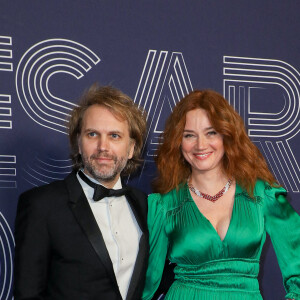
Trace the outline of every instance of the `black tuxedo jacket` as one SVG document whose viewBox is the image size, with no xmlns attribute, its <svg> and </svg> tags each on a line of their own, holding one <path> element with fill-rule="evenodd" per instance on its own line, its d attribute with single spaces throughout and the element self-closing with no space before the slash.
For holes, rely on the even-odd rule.
<svg viewBox="0 0 300 300">
<path fill-rule="evenodd" d="M 15 225 L 15 273 L 14 292 L 15 300 L 27 299 L 76 300 L 118 300 L 122 299 L 120 294 L 110 258 L 100 231 L 81 186 L 76 177 L 76 173 L 72 172 L 65 180 L 57 181 L 45 186 L 35 188 L 22 194 L 19 200 Z M 139 250 L 126 299 L 130 300 L 141 299 L 144 283 L 148 256 L 147 203 L 146 196 L 141 192 L 130 187 L 130 191 L 127 197 L 129 203 L 142 232 L 139 245 Z"/>
</svg>

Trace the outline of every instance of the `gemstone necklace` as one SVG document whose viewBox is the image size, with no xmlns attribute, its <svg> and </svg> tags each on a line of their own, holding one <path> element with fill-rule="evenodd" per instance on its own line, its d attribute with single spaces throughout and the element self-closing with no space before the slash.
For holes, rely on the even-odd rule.
<svg viewBox="0 0 300 300">
<path fill-rule="evenodd" d="M 216 194 L 213 196 L 201 192 L 197 189 L 190 183 L 188 183 L 188 186 L 190 190 L 198 196 L 203 198 L 212 202 L 214 202 L 216 201 L 226 193 L 229 189 L 231 185 L 232 181 L 232 179 L 229 179 L 225 186 Z"/>
</svg>

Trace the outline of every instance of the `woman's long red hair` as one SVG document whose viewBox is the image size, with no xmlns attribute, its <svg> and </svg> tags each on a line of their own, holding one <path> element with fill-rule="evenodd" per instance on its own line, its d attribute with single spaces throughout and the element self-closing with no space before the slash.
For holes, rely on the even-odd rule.
<svg viewBox="0 0 300 300">
<path fill-rule="evenodd" d="M 277 182 L 270 171 L 264 158 L 260 151 L 250 140 L 246 132 L 243 120 L 238 114 L 222 96 L 216 92 L 210 90 L 196 91 L 192 92 L 182 99 L 175 107 L 172 113 L 167 120 L 164 132 L 162 136 L 162 142 L 158 148 L 156 160 L 158 171 L 158 176 L 153 185 L 155 191 L 163 194 L 168 192 L 187 180 L 191 173 L 190 165 L 185 160 L 181 151 L 181 145 L 183 133 L 186 121 L 186 115 L 189 111 L 200 108 L 205 110 L 212 125 L 217 132 L 222 134 L 225 152 L 223 159 L 223 166 L 225 174 L 230 178 L 234 178 L 238 184 L 248 192 L 252 197 L 256 179 L 261 179 L 273 185 Z"/>
</svg>

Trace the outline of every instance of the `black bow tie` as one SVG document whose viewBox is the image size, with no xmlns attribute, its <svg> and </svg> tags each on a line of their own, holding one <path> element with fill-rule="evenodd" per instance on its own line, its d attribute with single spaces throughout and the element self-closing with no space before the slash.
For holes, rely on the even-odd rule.
<svg viewBox="0 0 300 300">
<path fill-rule="evenodd" d="M 106 197 L 119 197 L 125 195 L 127 191 L 127 187 L 120 189 L 117 190 L 105 188 L 104 186 L 97 184 L 93 182 L 88 178 L 86 176 L 82 171 L 79 171 L 79 175 L 82 180 L 94 189 L 94 193 L 93 198 L 94 201 L 98 201 Z"/>
</svg>

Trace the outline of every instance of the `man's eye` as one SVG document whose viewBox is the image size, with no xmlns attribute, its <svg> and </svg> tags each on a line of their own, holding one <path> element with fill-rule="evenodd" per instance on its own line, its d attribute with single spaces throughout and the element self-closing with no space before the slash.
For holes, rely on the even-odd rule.
<svg viewBox="0 0 300 300">
<path fill-rule="evenodd" d="M 88 135 L 89 137 L 93 137 L 97 135 L 96 134 L 95 132 L 89 132 Z"/>
<path fill-rule="evenodd" d="M 114 139 L 116 139 L 120 138 L 120 135 L 119 134 L 113 133 L 112 135 L 111 133 L 111 137 Z"/>
</svg>

